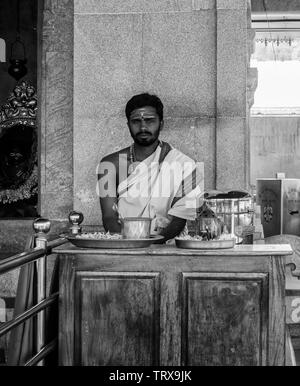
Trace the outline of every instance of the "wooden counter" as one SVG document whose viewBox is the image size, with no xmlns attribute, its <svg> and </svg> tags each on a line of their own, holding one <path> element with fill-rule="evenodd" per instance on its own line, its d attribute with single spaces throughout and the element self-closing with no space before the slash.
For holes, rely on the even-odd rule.
<svg viewBox="0 0 300 386">
<path fill-rule="evenodd" d="M 285 365 L 285 255 L 293 253 L 290 245 L 239 245 L 232 249 L 215 251 L 186 250 L 168 246 L 153 246 L 147 249 L 123 250 L 82 250 L 66 244 L 54 251 L 59 254 L 60 270 L 59 365 L 143 365 L 168 366 L 188 365 Z"/>
</svg>

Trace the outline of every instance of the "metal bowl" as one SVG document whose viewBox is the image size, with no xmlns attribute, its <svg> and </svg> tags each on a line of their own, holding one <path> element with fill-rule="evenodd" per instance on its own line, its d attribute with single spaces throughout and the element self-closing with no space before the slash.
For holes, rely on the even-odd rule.
<svg viewBox="0 0 300 386">
<path fill-rule="evenodd" d="M 150 237 L 151 223 L 152 219 L 151 218 L 137 217 L 127 217 L 121 219 L 121 232 L 124 239 L 143 239 L 148 238 Z"/>
</svg>

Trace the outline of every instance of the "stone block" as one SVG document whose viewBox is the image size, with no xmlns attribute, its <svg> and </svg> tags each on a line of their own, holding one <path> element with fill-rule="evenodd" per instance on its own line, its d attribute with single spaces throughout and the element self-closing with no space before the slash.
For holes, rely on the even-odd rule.
<svg viewBox="0 0 300 386">
<path fill-rule="evenodd" d="M 143 90 L 142 69 L 142 15 L 100 15 L 76 16 L 75 21 L 74 73 L 74 113 L 75 121 L 83 117 L 96 119 L 102 116 L 108 117 L 117 115 L 124 116 L 125 103 L 132 95 Z"/>
<path fill-rule="evenodd" d="M 48 218 L 52 220 L 63 220 L 67 219 L 68 215 L 73 209 L 73 196 L 70 192 L 66 191 L 60 191 L 62 192 L 54 191 L 47 191 L 46 193 L 42 193 L 40 201 L 41 201 L 41 215 Z"/>
<path fill-rule="evenodd" d="M 247 147 L 247 126 L 245 118 L 225 117 L 219 117 L 217 120 L 216 157 L 217 161 L 216 168 L 217 184 L 216 188 L 221 190 L 226 189 L 248 189 L 248 179 L 250 166 L 247 157 L 248 152 Z"/>
<path fill-rule="evenodd" d="M 216 74 L 215 51 L 215 15 L 213 11 L 201 11 L 181 14 L 148 14 L 144 16 L 144 23 L 143 66 L 144 88 L 159 95 L 166 103 L 166 115 L 174 117 L 215 116 L 215 90 Z"/>
<path fill-rule="evenodd" d="M 43 52 L 60 51 L 66 51 L 73 52 L 73 38 L 74 10 L 73 0 L 65 0 L 61 1 L 53 0 L 46 0 L 44 5 L 43 20 L 43 29 L 42 33 L 43 41 Z"/>
<path fill-rule="evenodd" d="M 161 134 L 161 139 L 171 144 L 176 148 L 192 158 L 196 161 L 204 163 L 204 183 L 205 189 L 212 189 L 215 185 L 215 118 L 195 117 L 197 118 L 167 118 L 165 122 L 165 127 Z"/>
<path fill-rule="evenodd" d="M 193 10 L 197 10 L 195 11 L 202 10 L 215 9 L 215 0 L 193 0 Z"/>
<path fill-rule="evenodd" d="M 0 220 L 0 251 L 3 255 L 3 253 L 13 254 L 21 252 L 25 249 L 26 242 L 29 237 L 34 233 L 32 226 L 34 220 L 16 219 L 11 220 L 7 219 L 8 220 Z"/>
<path fill-rule="evenodd" d="M 238 10 L 236 9 L 242 10 L 246 10 L 247 8 L 247 6 L 248 0 L 216 0 L 216 2 L 217 10 L 221 9 L 234 10 Z"/>
<path fill-rule="evenodd" d="M 99 202 L 99 198 L 96 191 L 97 181 L 97 167 L 100 160 L 106 155 L 119 150 L 130 145 L 132 140 L 127 127 L 125 117 L 106 117 L 101 116 L 93 119 L 85 119 L 77 120 L 74 124 L 74 141 L 75 145 L 74 150 L 74 209 L 82 211 L 85 217 L 85 225 L 99 225 L 101 222 L 101 215 Z"/>
<path fill-rule="evenodd" d="M 48 10 L 50 10 L 54 13 L 55 12 L 60 13 L 72 7 L 73 7 L 74 1 L 75 0 L 59 0 L 61 1 L 53 0 L 44 0 L 44 8 Z"/>
<path fill-rule="evenodd" d="M 193 10 L 193 3 L 198 0 L 167 0 L 169 1 L 163 0 L 108 0 L 75 0 L 74 3 L 75 14 L 94 13 L 92 14 L 115 13 L 113 14 L 121 13 L 146 13 L 153 12 L 157 13 L 164 12 L 182 12 L 189 11 Z M 205 4 L 208 1 L 202 0 Z"/>
<path fill-rule="evenodd" d="M 287 178 L 300 178 L 300 171 L 299 167 L 300 159 L 300 119 L 297 117 L 285 117 L 251 117 L 249 122 L 251 135 L 250 140 L 251 155 L 250 159 L 251 171 L 251 183 L 255 185 L 257 178 L 275 178 L 277 172 L 284 172 Z"/>
<path fill-rule="evenodd" d="M 222 10 L 218 12 L 217 26 L 217 112 L 217 116 L 231 116 L 246 117 L 247 109 L 246 93 L 247 75 L 247 39 L 246 16 L 246 11 L 228 11 Z"/>
<path fill-rule="evenodd" d="M 273 1 L 268 1 L 266 2 L 266 6 L 268 14 L 272 14 L 277 13 L 282 15 L 282 13 L 299 13 L 300 9 L 300 4 L 299 0 L 284 0 L 286 1 L 278 0 L 271 0 Z M 263 6 L 263 2 L 260 0 L 251 0 L 251 6 L 253 14 L 257 13 L 261 14 L 261 13 L 265 15 L 265 10 Z"/>
<path fill-rule="evenodd" d="M 196 121 L 196 126 L 194 148 L 195 156 L 196 160 L 204 162 L 204 186 L 205 190 L 211 189 L 215 189 L 216 171 L 216 148 L 215 150 L 216 134 L 215 119 L 213 118 L 205 119 L 207 118 L 198 118 Z"/>
<path fill-rule="evenodd" d="M 68 64 L 73 54 L 66 52 L 63 53 L 53 52 L 46 54 L 46 66 L 47 70 L 46 83 L 46 90 L 47 102 L 44 119 L 45 123 L 45 127 L 42 132 L 41 163 L 41 191 L 42 197 L 46 199 L 49 193 L 53 198 L 51 202 L 41 200 L 41 213 L 46 213 L 48 216 L 49 210 L 57 216 L 57 210 L 56 206 L 61 206 L 68 196 L 68 201 L 64 205 L 72 205 L 73 187 L 73 134 L 72 130 L 73 122 L 73 94 L 72 79 L 73 73 Z"/>
<path fill-rule="evenodd" d="M 20 269 L 16 269 L 1 275 L 0 290 L 0 297 L 15 297 L 17 290 L 18 279 L 19 275 Z"/>
</svg>

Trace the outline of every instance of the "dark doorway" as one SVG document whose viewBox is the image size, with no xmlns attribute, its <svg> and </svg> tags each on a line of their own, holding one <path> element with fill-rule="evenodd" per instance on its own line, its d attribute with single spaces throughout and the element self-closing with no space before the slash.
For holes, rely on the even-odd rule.
<svg viewBox="0 0 300 386">
<path fill-rule="evenodd" d="M 17 218 L 28 218 L 37 217 L 38 190 L 37 139 L 37 125 L 36 121 L 37 111 L 36 107 L 37 101 L 35 92 L 37 85 L 38 17 L 39 0 L 0 0 L 0 37 L 5 41 L 6 49 L 5 61 L 0 64 L 0 82 L 1 86 L 0 95 L 0 219 Z M 14 55 L 18 56 L 20 52 L 15 50 L 17 38 L 21 40 L 24 46 L 24 54 L 26 61 L 27 73 L 19 80 L 14 79 L 8 72 L 11 63 L 10 60 Z M 26 82 L 24 88 L 22 82 Z"/>
<path fill-rule="evenodd" d="M 5 132 L 0 139 L 0 191 L 3 190 L 11 194 L 5 199 L 3 195 L 0 210 L 0 217 L 37 217 L 36 207 L 37 201 L 37 176 L 33 176 L 36 159 L 36 139 L 35 128 L 21 125 L 16 125 Z"/>
</svg>

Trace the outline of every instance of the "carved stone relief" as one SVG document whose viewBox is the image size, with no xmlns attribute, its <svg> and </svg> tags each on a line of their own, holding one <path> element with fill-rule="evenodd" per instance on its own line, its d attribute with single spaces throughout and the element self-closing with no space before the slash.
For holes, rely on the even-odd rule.
<svg viewBox="0 0 300 386">
<path fill-rule="evenodd" d="M 6 217 L 5 212 L 5 205 L 12 205 L 16 203 L 36 198 L 37 202 L 38 182 L 37 153 L 37 130 L 36 126 L 37 100 L 35 88 L 28 82 L 23 81 L 16 85 L 13 91 L 8 98 L 7 102 L 0 108 L 0 205 L 1 203 L 0 217 Z M 20 209 L 19 215 L 26 217 L 33 213 L 33 210 L 26 213 Z M 17 211 L 15 216 L 18 217 Z M 9 217 L 14 216 L 12 213 Z"/>
</svg>

